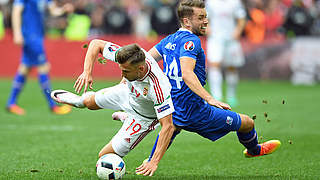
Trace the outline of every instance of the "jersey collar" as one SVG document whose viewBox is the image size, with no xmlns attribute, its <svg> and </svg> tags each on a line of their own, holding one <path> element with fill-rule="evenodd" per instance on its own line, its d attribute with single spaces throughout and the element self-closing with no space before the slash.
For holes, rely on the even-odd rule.
<svg viewBox="0 0 320 180">
<path fill-rule="evenodd" d="M 193 33 L 193 32 L 185 28 L 179 28 L 178 32 L 179 31 L 186 31 L 191 33 L 192 35 Z"/>
</svg>

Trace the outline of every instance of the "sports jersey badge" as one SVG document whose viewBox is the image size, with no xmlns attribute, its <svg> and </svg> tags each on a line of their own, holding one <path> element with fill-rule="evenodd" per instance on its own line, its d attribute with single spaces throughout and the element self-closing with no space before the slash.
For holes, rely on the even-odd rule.
<svg viewBox="0 0 320 180">
<path fill-rule="evenodd" d="M 194 43 L 192 42 L 194 41 L 189 41 L 184 44 L 184 49 L 187 50 L 192 51 L 195 47 Z"/>
<path fill-rule="evenodd" d="M 148 93 L 148 88 L 146 86 L 143 90 L 143 94 L 145 97 Z"/>
<path fill-rule="evenodd" d="M 120 46 L 113 44 L 111 44 L 108 48 L 109 51 L 112 52 L 113 52 L 119 49 L 120 47 Z"/>
</svg>

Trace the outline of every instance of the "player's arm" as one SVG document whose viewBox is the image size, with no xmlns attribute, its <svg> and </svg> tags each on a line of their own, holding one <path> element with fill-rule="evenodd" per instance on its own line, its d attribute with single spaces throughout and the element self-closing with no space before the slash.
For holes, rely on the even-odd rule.
<svg viewBox="0 0 320 180">
<path fill-rule="evenodd" d="M 148 52 L 157 62 L 161 60 L 162 60 L 162 56 L 161 56 L 156 48 L 157 47 L 152 47 L 154 48 L 151 48 Z"/>
<path fill-rule="evenodd" d="M 65 4 L 61 7 L 58 6 L 55 1 L 51 1 L 53 2 L 49 3 L 48 7 L 49 11 L 52 16 L 60 16 L 66 13 L 72 13 L 74 11 L 74 7 L 71 3 L 67 3 Z"/>
<path fill-rule="evenodd" d="M 233 33 L 234 40 L 235 38 L 236 40 L 240 39 L 242 33 L 245 27 L 246 23 L 246 19 L 244 18 L 241 18 L 237 19 L 237 25 Z"/>
<path fill-rule="evenodd" d="M 92 72 L 94 65 L 95 62 L 99 53 L 102 53 L 107 42 L 102 40 L 99 40 L 95 39 L 90 42 L 85 58 L 83 70 L 83 73 L 79 76 L 74 85 L 75 91 L 79 94 L 84 85 L 84 92 L 86 92 L 88 87 L 88 85 L 91 90 L 92 88 L 93 81 L 92 76 Z"/>
<path fill-rule="evenodd" d="M 12 20 L 13 36 L 13 40 L 15 44 L 22 45 L 24 40 L 23 37 L 21 28 L 22 20 L 22 13 L 24 8 L 22 4 L 18 4 L 13 6 L 12 15 Z"/>
<path fill-rule="evenodd" d="M 203 87 L 200 82 L 193 70 L 194 70 L 196 62 L 197 61 L 192 58 L 188 57 L 181 57 L 180 59 L 180 63 L 182 74 L 182 79 L 191 90 L 203 99 L 208 102 L 208 104 L 215 106 L 219 108 L 226 109 L 231 109 L 229 105 L 225 103 L 215 100 Z"/>
<path fill-rule="evenodd" d="M 168 146 L 171 138 L 175 129 L 172 120 L 172 114 L 170 114 L 164 117 L 159 120 L 162 127 L 160 133 L 159 132 L 159 137 L 155 152 L 151 160 L 137 168 L 136 173 L 138 174 L 142 174 L 145 176 L 152 176 L 156 170 L 158 166 L 158 164 L 162 158 L 167 149 Z"/>
</svg>

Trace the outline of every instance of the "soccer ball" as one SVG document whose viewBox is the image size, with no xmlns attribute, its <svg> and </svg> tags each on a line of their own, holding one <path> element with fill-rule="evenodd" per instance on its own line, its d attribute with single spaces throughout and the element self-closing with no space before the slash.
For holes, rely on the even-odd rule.
<svg viewBox="0 0 320 180">
<path fill-rule="evenodd" d="M 125 164 L 122 158 L 115 154 L 109 153 L 111 154 L 106 154 L 104 155 L 100 158 L 99 159 L 96 164 L 96 170 L 97 176 L 101 179 L 114 180 L 121 179 L 125 173 Z"/>
</svg>

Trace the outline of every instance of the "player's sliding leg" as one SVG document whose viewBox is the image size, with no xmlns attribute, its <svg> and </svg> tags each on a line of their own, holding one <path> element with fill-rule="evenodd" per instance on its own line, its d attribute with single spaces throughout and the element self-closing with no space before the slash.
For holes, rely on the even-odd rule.
<svg viewBox="0 0 320 180">
<path fill-rule="evenodd" d="M 17 99 L 25 83 L 26 77 L 25 75 L 21 74 L 18 72 L 15 77 L 13 83 L 11 93 L 8 100 L 7 105 L 7 110 L 12 113 L 14 114 L 21 115 L 25 114 L 25 113 L 24 109 L 23 109 L 17 105 L 16 104 Z"/>
<path fill-rule="evenodd" d="M 85 99 L 90 97 L 90 96 L 94 95 L 94 92 L 87 92 L 85 93 L 81 96 L 79 96 L 75 94 L 68 91 L 62 90 L 55 90 L 51 92 L 51 97 L 57 102 L 65 104 L 71 105 L 78 108 L 82 108 L 86 107 L 84 103 L 84 101 Z"/>
<path fill-rule="evenodd" d="M 238 138 L 241 144 L 242 144 L 247 148 L 244 152 L 245 156 L 248 157 L 253 157 L 265 155 L 269 154 L 273 152 L 278 148 L 279 148 L 281 144 L 280 141 L 276 140 L 270 141 L 267 142 L 262 144 L 258 144 L 258 136 L 256 131 L 255 130 L 254 126 L 254 122 L 250 117 L 246 115 L 240 114 L 241 120 L 241 126 L 237 133 Z"/>
</svg>

